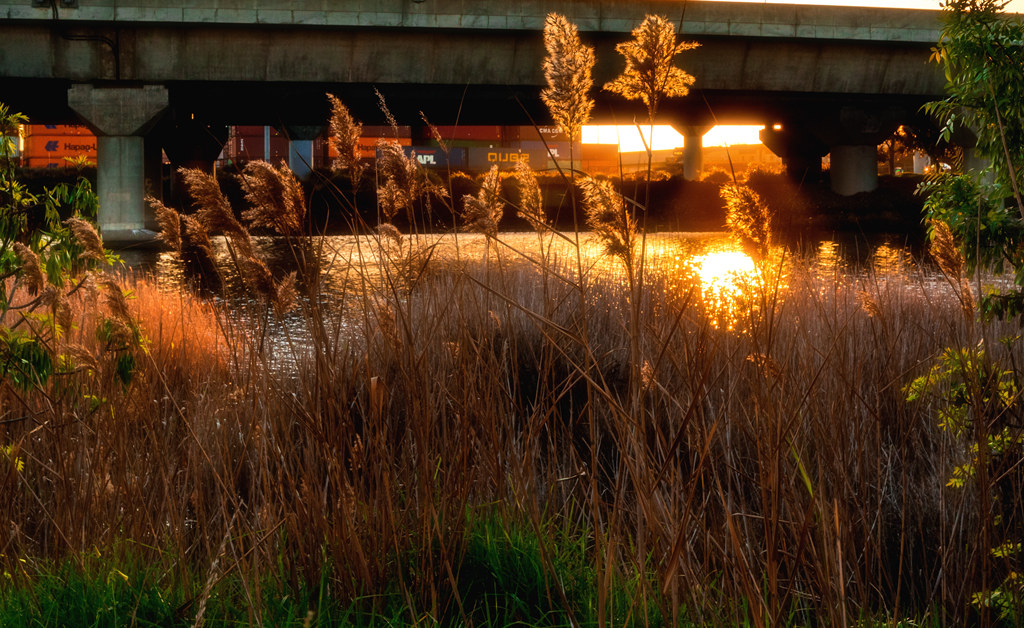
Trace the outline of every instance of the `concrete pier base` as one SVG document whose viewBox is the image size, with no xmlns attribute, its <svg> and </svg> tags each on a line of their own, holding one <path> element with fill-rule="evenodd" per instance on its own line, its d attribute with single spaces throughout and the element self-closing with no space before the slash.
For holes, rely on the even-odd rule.
<svg viewBox="0 0 1024 628">
<path fill-rule="evenodd" d="M 829 150 L 815 134 L 797 123 L 788 122 L 784 124 L 767 125 L 758 135 L 767 148 L 782 159 L 787 176 L 796 183 L 813 182 L 820 180 L 822 169 L 822 158 Z"/>
<path fill-rule="evenodd" d="M 91 85 L 74 85 L 69 89 L 68 98 L 69 105 L 98 137 L 97 152 L 97 191 L 99 199 L 98 224 L 106 244 L 111 245 L 152 241 L 155 237 L 154 225 L 147 222 L 144 198 L 146 191 L 145 143 L 143 137 L 168 106 L 168 93 L 164 86 L 125 87 L 98 87 Z"/>
<path fill-rule="evenodd" d="M 324 129 L 320 126 L 286 125 L 285 131 L 289 139 L 288 165 L 295 175 L 301 180 L 307 180 L 312 171 L 313 157 L 313 142 Z"/>
<path fill-rule="evenodd" d="M 164 119 L 154 132 L 159 135 L 164 151 L 171 163 L 170 186 L 170 200 L 176 203 L 189 203 L 182 176 L 178 173 L 181 168 L 199 169 L 210 174 L 215 174 L 215 162 L 228 138 L 229 129 L 226 125 L 208 124 L 191 116 L 179 115 L 175 112 Z"/>
<path fill-rule="evenodd" d="M 831 148 L 831 188 L 836 193 L 844 196 L 848 196 L 863 192 L 869 192 L 878 188 L 877 146 L 873 145 L 838 145 Z"/>
</svg>

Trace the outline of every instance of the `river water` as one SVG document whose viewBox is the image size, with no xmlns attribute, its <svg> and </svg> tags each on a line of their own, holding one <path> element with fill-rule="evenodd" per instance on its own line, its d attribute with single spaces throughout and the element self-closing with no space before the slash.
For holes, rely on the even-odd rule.
<svg viewBox="0 0 1024 628">
<path fill-rule="evenodd" d="M 921 254 L 900 235 L 879 235 L 818 238 L 787 247 L 788 255 L 802 259 L 824 277 L 839 273 L 859 275 L 869 273 L 889 275 L 922 271 L 934 275 L 936 270 L 916 263 Z M 542 247 L 550 248 L 550 256 L 562 259 L 575 259 L 577 238 L 572 232 L 540 241 L 534 232 L 505 232 L 491 245 L 481 234 L 445 234 L 420 236 L 414 244 L 406 239 L 402 246 L 428 252 L 430 260 L 436 263 L 459 261 L 471 262 L 500 254 L 507 259 L 540 259 Z M 690 267 L 705 271 L 697 273 L 708 277 L 715 272 L 726 273 L 745 268 L 751 262 L 727 232 L 668 232 L 647 235 L 646 256 L 653 268 Z M 382 254 L 386 255 L 376 237 L 339 235 L 313 239 L 327 267 L 322 288 L 326 291 L 340 293 L 347 290 L 346 282 L 354 280 L 352 269 L 358 267 L 360 282 L 380 275 Z M 123 250 L 120 255 L 128 270 L 154 279 L 163 290 L 180 290 L 188 284 L 184 266 L 174 252 L 147 250 Z M 265 262 L 278 275 L 295 268 L 294 255 L 286 240 L 272 237 L 253 237 L 254 248 Z M 615 261 L 604 254 L 599 240 L 592 233 L 581 233 L 577 242 L 585 267 L 598 272 L 614 272 Z M 230 266 L 229 248 L 223 237 L 212 238 L 214 256 L 222 268 Z M 228 273 L 228 293 L 239 287 Z M 392 256 L 396 249 L 389 245 Z"/>
<path fill-rule="evenodd" d="M 415 241 L 406 237 L 400 245 L 369 236 L 328 236 L 311 240 L 324 265 L 318 293 L 321 301 L 344 313 L 347 300 L 365 293 L 367 287 L 387 285 L 386 274 L 395 272 L 395 260 L 412 259 L 411 275 L 424 269 L 481 263 L 533 263 L 546 253 L 550 266 L 563 268 L 565 276 L 575 274 L 578 264 L 592 278 L 624 277 L 620 261 L 605 254 L 598 238 L 592 233 L 549 235 L 541 241 L 535 232 L 523 233 L 501 233 L 496 244 L 479 234 L 420 235 Z M 780 269 L 795 262 L 825 283 L 867 281 L 897 282 L 923 294 L 948 290 L 948 285 L 935 268 L 915 261 L 921 256 L 898 235 L 872 237 L 820 238 L 787 247 L 774 247 L 772 254 Z M 752 285 L 755 264 L 725 232 L 703 233 L 657 233 L 648 235 L 644 247 L 650 272 L 671 289 L 678 277 L 679 285 L 699 278 L 705 307 L 723 312 L 720 323 L 729 327 L 735 319 L 734 305 Z M 194 286 L 177 255 L 168 251 L 121 251 L 121 257 L 129 271 L 155 282 L 161 291 L 179 291 Z M 250 303 L 239 275 L 229 269 L 233 268 L 227 240 L 220 237 L 212 239 L 213 251 L 222 273 L 225 288 L 220 294 L 208 296 L 227 307 L 222 311 L 244 318 L 262 310 L 247 307 Z M 296 268 L 295 253 L 284 238 L 253 237 L 254 248 L 278 279 Z M 306 319 L 295 310 L 269 328 L 270 339 L 287 337 L 288 345 L 304 344 Z"/>
</svg>

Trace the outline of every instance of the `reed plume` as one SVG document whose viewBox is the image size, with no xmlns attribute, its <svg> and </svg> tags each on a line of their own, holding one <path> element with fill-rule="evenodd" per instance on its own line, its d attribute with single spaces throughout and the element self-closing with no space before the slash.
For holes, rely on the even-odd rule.
<svg viewBox="0 0 1024 628">
<path fill-rule="evenodd" d="M 592 85 L 591 73 L 595 62 L 593 48 L 583 45 L 579 38 L 577 27 L 562 14 L 552 13 L 546 17 L 544 31 L 544 42 L 547 53 L 543 63 L 544 75 L 548 85 L 541 93 L 542 100 L 549 110 L 554 120 L 569 137 L 571 143 L 578 139 L 581 127 L 589 121 L 594 104 L 588 94 Z"/>
<path fill-rule="evenodd" d="M 278 317 L 282 317 L 294 307 L 297 296 L 297 273 L 293 271 L 287 275 L 280 281 L 275 283 L 272 298 L 272 304 Z"/>
<path fill-rule="evenodd" d="M 13 244 L 14 251 L 20 262 L 20 266 L 26 289 L 31 296 L 35 296 L 45 284 L 45 280 L 38 255 L 28 247 L 18 241 Z"/>
<path fill-rule="evenodd" d="M 434 124 L 430 122 L 424 112 L 420 111 L 420 116 L 422 120 L 427 127 L 438 146 L 447 154 L 450 148 L 449 143 L 443 139 L 439 130 Z"/>
<path fill-rule="evenodd" d="M 219 292 L 222 287 L 222 280 L 216 263 L 208 233 L 202 223 L 193 216 L 187 215 L 181 217 L 180 226 L 180 253 L 183 261 L 192 274 L 199 276 L 213 292 Z"/>
<path fill-rule="evenodd" d="M 195 217 L 207 233 L 224 233 L 237 251 L 238 257 L 252 257 L 254 252 L 249 234 L 243 225 L 238 221 L 230 204 L 222 192 L 218 183 L 213 175 L 198 169 L 180 168 L 179 172 L 183 177 L 194 205 L 197 210 Z"/>
<path fill-rule="evenodd" d="M 388 124 L 392 129 L 397 140 L 398 134 L 398 124 L 396 119 L 390 110 L 383 95 L 374 87 L 374 92 L 378 99 L 379 105 L 381 110 L 385 115 Z"/>
<path fill-rule="evenodd" d="M 384 182 L 377 188 L 378 204 L 386 221 L 391 222 L 400 210 L 405 209 L 411 212 L 415 200 L 425 195 L 434 195 L 444 199 L 449 196 L 446 189 L 429 181 L 421 174 L 414 153 L 406 155 L 402 146 L 392 141 L 382 139 L 377 142 L 377 169 Z"/>
<path fill-rule="evenodd" d="M 769 252 L 771 229 L 771 217 L 768 207 L 756 192 L 746 185 L 728 184 L 721 187 L 721 193 L 727 209 L 727 225 L 730 231 L 747 253 L 759 259 L 764 259 Z"/>
<path fill-rule="evenodd" d="M 385 238 L 397 244 L 401 245 L 404 240 L 402 233 L 390 222 L 382 222 L 377 228 L 378 233 Z"/>
<path fill-rule="evenodd" d="M 463 199 L 464 205 L 463 216 L 466 222 L 466 229 L 483 233 L 488 239 L 497 237 L 499 223 L 503 215 L 505 203 L 500 198 L 501 187 L 498 167 L 494 164 L 484 177 L 481 187 L 476 196 L 465 194 Z"/>
<path fill-rule="evenodd" d="M 950 285 L 954 290 L 959 301 L 965 317 L 969 320 L 973 319 L 975 306 L 974 297 L 968 282 L 965 260 L 958 247 L 954 236 L 948 224 L 940 220 L 930 220 L 929 224 L 930 230 L 930 244 L 929 251 Z"/>
<path fill-rule="evenodd" d="M 543 209 L 542 194 L 536 176 L 526 160 L 518 160 L 513 175 L 515 184 L 519 194 L 519 204 L 517 215 L 528 222 L 534 230 L 540 233 L 550 228 Z"/>
<path fill-rule="evenodd" d="M 145 200 L 154 212 L 160 230 L 157 237 L 167 244 L 174 250 L 180 254 L 182 247 L 181 218 L 177 211 L 164 205 L 161 201 L 148 195 Z"/>
<path fill-rule="evenodd" d="M 625 201 L 615 190 L 611 182 L 587 177 L 580 181 L 587 224 L 602 243 L 606 253 L 620 258 L 631 271 L 633 256 L 638 238 L 637 223 L 625 206 Z"/>
<path fill-rule="evenodd" d="M 105 300 L 111 316 L 125 323 L 130 323 L 133 319 L 129 309 L 126 296 L 120 285 L 112 277 L 103 277 L 98 280 L 99 285 L 102 286 L 105 296 Z"/>
<path fill-rule="evenodd" d="M 662 98 L 686 96 L 695 78 L 673 64 L 675 56 L 684 51 L 699 47 L 697 42 L 677 42 L 674 24 L 662 16 L 648 15 L 638 27 L 632 31 L 633 40 L 618 44 L 615 49 L 625 58 L 626 66 L 621 75 L 614 80 L 604 85 L 604 89 L 621 95 L 630 100 L 642 99 L 648 110 L 649 120 L 653 121 Z"/>
<path fill-rule="evenodd" d="M 407 190 L 401 187 L 392 179 L 387 179 L 384 184 L 378 187 L 377 192 L 378 203 L 384 218 L 384 222 L 390 223 L 395 217 L 399 210 L 409 205 L 409 198 Z"/>
<path fill-rule="evenodd" d="M 84 249 L 80 255 L 80 259 L 87 260 L 91 259 L 97 261 L 101 261 L 105 259 L 105 254 L 101 237 L 96 231 L 92 224 L 85 220 L 75 217 L 64 220 L 64 224 L 68 226 L 76 239 Z"/>
<path fill-rule="evenodd" d="M 403 198 L 394 200 L 398 209 L 406 207 L 417 194 L 417 186 L 416 165 L 414 161 L 406 156 L 402 146 L 392 141 L 382 139 L 377 142 L 377 165 L 379 173 L 389 182 L 393 183 L 396 189 L 404 192 Z"/>
<path fill-rule="evenodd" d="M 269 228 L 282 235 L 298 234 L 302 228 L 306 213 L 305 200 L 301 184 L 290 169 L 284 164 L 277 168 L 266 162 L 261 160 L 248 163 L 239 177 L 245 191 L 245 197 L 251 208 L 243 211 L 241 216 L 253 227 L 262 227 Z"/>
<path fill-rule="evenodd" d="M 355 120 L 345 105 L 335 95 L 328 93 L 327 96 L 331 106 L 331 116 L 329 122 L 329 143 L 339 153 L 332 165 L 334 170 L 348 169 L 354 187 L 362 175 L 364 167 L 359 156 L 359 139 L 362 133 L 362 124 Z"/>
<path fill-rule="evenodd" d="M 245 283 L 255 294 L 267 298 L 273 298 L 276 293 L 275 286 L 272 275 L 265 263 L 255 256 L 244 256 L 237 259 L 239 273 Z"/>
<path fill-rule="evenodd" d="M 207 231 L 212 233 L 221 232 L 228 234 L 245 233 L 245 229 L 235 217 L 229 202 L 223 194 L 217 181 L 214 176 L 199 169 L 180 168 L 179 172 L 182 176 L 193 202 L 193 207 L 197 209 L 196 217 L 203 225 Z"/>
</svg>

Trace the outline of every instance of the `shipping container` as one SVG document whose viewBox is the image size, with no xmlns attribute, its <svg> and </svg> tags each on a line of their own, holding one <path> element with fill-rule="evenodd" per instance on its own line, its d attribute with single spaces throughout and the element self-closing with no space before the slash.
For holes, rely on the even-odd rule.
<svg viewBox="0 0 1024 628">
<path fill-rule="evenodd" d="M 546 155 L 546 159 L 568 160 L 570 155 L 570 146 L 568 142 L 563 142 L 549 141 L 545 142 L 539 141 L 519 141 L 509 148 L 518 148 L 524 151 L 533 153 L 538 152 Z M 577 144 L 574 158 L 579 159 L 581 151 L 579 145 Z"/>
<path fill-rule="evenodd" d="M 579 168 L 590 174 L 602 174 L 612 176 L 619 174 L 619 155 L 618 146 L 614 144 L 584 144 L 580 146 Z"/>
<path fill-rule="evenodd" d="M 468 148 L 468 165 L 471 170 L 481 172 L 489 170 L 492 166 L 497 165 L 500 170 L 509 170 L 514 168 L 519 161 L 525 161 L 530 164 L 532 168 L 537 169 L 547 168 L 549 161 L 546 153 L 539 151 L 524 151 L 520 149 L 508 148 Z"/>
<path fill-rule="evenodd" d="M 358 156 L 362 159 L 374 159 L 377 155 L 377 141 L 384 141 L 390 143 L 396 143 L 402 147 L 411 146 L 412 140 L 406 137 L 401 138 L 387 137 L 368 137 L 364 136 L 359 138 L 358 147 Z M 337 153 L 332 148 L 329 152 L 332 159 L 336 157 Z"/>
<path fill-rule="evenodd" d="M 451 148 L 447 152 L 438 147 L 422 146 L 414 146 L 405 149 L 407 155 L 415 151 L 417 162 L 421 165 L 427 168 L 452 169 L 461 169 L 466 167 L 466 148 Z"/>
<path fill-rule="evenodd" d="M 263 126 L 239 126 L 234 128 L 231 136 L 224 150 L 225 157 L 229 160 L 237 162 L 264 160 L 275 163 L 288 158 L 288 139 L 274 128 L 269 128 L 270 133 L 269 142 L 270 146 L 269 157 L 266 153 L 267 135 Z"/>
<path fill-rule="evenodd" d="M 65 158 L 72 158 L 84 157 L 90 161 L 95 162 L 97 158 L 97 141 L 95 137 L 90 135 L 69 135 L 53 136 L 37 134 L 24 137 L 24 157 L 38 161 L 42 160 L 63 164 Z"/>
<path fill-rule="evenodd" d="M 73 167 L 70 160 L 74 158 L 52 157 L 26 157 L 22 156 L 21 165 L 24 168 L 44 168 L 48 169 L 67 168 Z"/>
<path fill-rule="evenodd" d="M 463 140 L 484 141 L 496 143 L 500 143 L 502 139 L 502 126 L 438 126 L 436 128 L 444 142 Z M 426 127 L 422 130 L 426 133 L 423 140 L 434 140 L 433 133 Z"/>
<path fill-rule="evenodd" d="M 405 138 L 412 139 L 412 127 L 404 125 L 395 127 L 387 125 L 364 125 L 361 131 L 361 135 L 365 137 L 370 137 Z"/>
<path fill-rule="evenodd" d="M 36 134 L 46 136 L 65 136 L 69 135 L 78 136 L 91 136 L 93 135 L 90 129 L 84 125 L 26 125 L 25 132 L 27 136 Z"/>
<path fill-rule="evenodd" d="M 546 126 L 506 126 L 503 130 L 503 139 L 507 142 L 525 141 L 538 142 L 542 141 L 551 142 L 568 142 L 568 136 L 562 131 L 561 127 L 548 125 Z"/>
</svg>

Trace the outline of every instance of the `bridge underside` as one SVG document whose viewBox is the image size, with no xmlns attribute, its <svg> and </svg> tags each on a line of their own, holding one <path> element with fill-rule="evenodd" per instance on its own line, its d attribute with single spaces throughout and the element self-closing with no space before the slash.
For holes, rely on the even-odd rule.
<svg viewBox="0 0 1024 628">
<path fill-rule="evenodd" d="M 418 125 L 422 122 L 420 111 L 434 124 L 550 124 L 550 116 L 540 99 L 541 86 L 402 84 L 379 84 L 215 81 L 208 82 L 176 81 L 162 83 L 168 90 L 168 107 L 182 115 L 192 115 L 211 124 L 294 125 L 325 125 L 330 112 L 325 93 L 335 93 L 360 121 L 370 125 L 387 123 L 376 93 L 383 95 L 388 107 L 400 124 Z M 882 94 L 842 94 L 695 89 L 686 97 L 667 100 L 658 115 L 660 124 L 769 124 L 829 117 L 845 107 L 890 111 L 909 122 L 931 97 Z M 36 123 L 52 124 L 78 122 L 79 118 L 68 105 L 68 90 L 77 83 L 69 80 L 10 78 L 0 83 L 0 101 L 26 114 Z M 595 104 L 593 124 L 629 124 L 646 121 L 647 113 L 641 104 L 594 89 Z M 97 87 L 139 87 L 141 82 L 90 82 Z"/>
<path fill-rule="evenodd" d="M 550 119 L 540 100 L 544 51 L 539 31 L 459 28 L 330 28 L 293 25 L 46 22 L 35 20 L 0 25 L 0 99 L 38 122 L 57 123 L 84 120 L 102 137 L 120 138 L 100 141 L 99 169 L 118 173 L 118 179 L 99 186 L 103 206 L 137 202 L 145 185 L 145 166 L 129 162 L 141 155 L 151 162 L 163 151 L 177 164 L 201 163 L 215 158 L 225 124 L 272 125 L 287 129 L 299 148 L 329 117 L 325 92 L 337 94 L 364 124 L 385 122 L 375 90 L 380 91 L 399 124 L 420 125 L 422 113 L 434 124 L 550 124 Z M 942 78 L 936 67 L 927 65 L 928 46 L 922 42 L 746 36 L 698 35 L 702 47 L 681 56 L 678 62 L 698 79 L 691 95 L 664 103 L 657 122 L 674 124 L 687 138 L 688 176 L 699 176 L 699 131 L 713 124 L 766 124 L 765 142 L 801 177 L 820 172 L 821 156 L 834 152 L 833 169 L 842 169 L 838 191 L 847 195 L 875 187 L 873 147 L 901 123 L 919 122 L 918 107 L 942 91 Z M 582 32 L 585 43 L 595 47 L 594 83 L 598 87 L 618 74 L 623 61 L 613 48 L 625 32 Z M 595 88 L 595 123 L 630 124 L 647 120 L 644 108 Z M 134 219 L 117 220 L 116 229 L 130 229 L 151 224 L 139 208 Z M 143 120 L 131 129 L 117 123 L 125 115 Z"/>
</svg>

